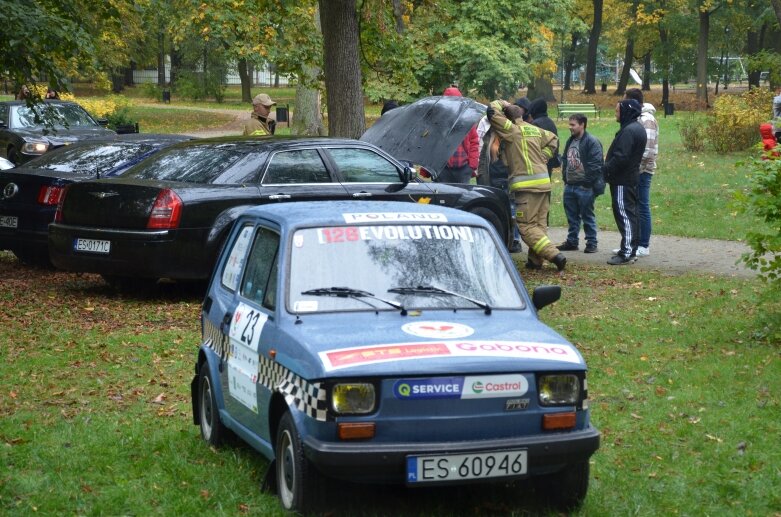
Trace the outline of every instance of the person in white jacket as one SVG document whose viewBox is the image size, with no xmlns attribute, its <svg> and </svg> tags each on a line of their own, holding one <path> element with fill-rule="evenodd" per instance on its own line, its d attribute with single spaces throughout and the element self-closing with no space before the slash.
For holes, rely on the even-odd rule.
<svg viewBox="0 0 781 517">
<path fill-rule="evenodd" d="M 650 252 L 650 239 L 652 231 L 652 223 L 650 205 L 650 196 L 651 182 L 656 169 L 656 163 L 658 152 L 658 123 L 654 115 L 656 111 L 655 107 L 649 103 L 644 103 L 643 94 L 639 88 L 627 89 L 625 96 L 628 99 L 635 99 L 642 105 L 641 116 L 637 119 L 645 128 L 647 139 L 644 153 L 640 165 L 639 181 L 637 190 L 638 198 L 638 206 L 637 204 L 639 233 L 637 253 L 638 257 L 648 256 Z"/>
</svg>

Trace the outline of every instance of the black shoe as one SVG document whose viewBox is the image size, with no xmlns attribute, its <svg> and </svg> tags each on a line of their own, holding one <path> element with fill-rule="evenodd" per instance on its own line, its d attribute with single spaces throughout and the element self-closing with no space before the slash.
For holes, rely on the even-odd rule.
<svg viewBox="0 0 781 517">
<path fill-rule="evenodd" d="M 556 246 L 557 249 L 561 251 L 575 251 L 579 249 L 578 245 L 576 244 L 571 244 L 570 242 L 566 241 L 561 244 Z"/>
<path fill-rule="evenodd" d="M 510 247 L 509 248 L 510 253 L 520 253 L 523 249 L 520 241 L 513 241 Z"/>
<path fill-rule="evenodd" d="M 617 254 L 610 258 L 607 262 L 610 265 L 621 265 L 630 264 L 636 261 L 636 257 L 632 256 L 630 257 L 626 257 L 622 255 Z"/>
<path fill-rule="evenodd" d="M 542 269 L 542 265 L 538 264 L 536 264 L 528 260 L 527 261 L 524 268 L 532 270 L 538 270 Z"/>
<path fill-rule="evenodd" d="M 565 256 L 563 254 L 559 253 L 558 255 L 553 258 L 551 262 L 556 265 L 558 271 L 562 271 L 565 268 L 567 260 Z"/>
<path fill-rule="evenodd" d="M 596 253 L 598 250 L 597 245 L 589 244 L 588 243 L 584 250 L 584 253 Z"/>
</svg>

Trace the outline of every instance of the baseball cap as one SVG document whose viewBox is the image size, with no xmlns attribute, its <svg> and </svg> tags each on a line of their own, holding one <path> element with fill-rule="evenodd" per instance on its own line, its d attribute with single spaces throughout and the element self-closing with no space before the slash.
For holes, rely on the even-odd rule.
<svg viewBox="0 0 781 517">
<path fill-rule="evenodd" d="M 269 95 L 264 93 L 262 93 L 255 96 L 252 101 L 252 105 L 260 104 L 267 107 L 275 105 L 277 102 L 273 101 Z"/>
</svg>

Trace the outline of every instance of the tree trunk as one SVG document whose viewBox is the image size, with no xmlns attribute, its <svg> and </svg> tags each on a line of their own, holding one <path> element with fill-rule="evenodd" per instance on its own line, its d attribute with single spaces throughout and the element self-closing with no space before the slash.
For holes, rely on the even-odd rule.
<svg viewBox="0 0 781 517">
<path fill-rule="evenodd" d="M 661 102 L 662 106 L 666 106 L 669 102 L 669 80 L 667 76 L 665 76 L 662 81 L 662 100 Z"/>
<path fill-rule="evenodd" d="M 597 61 L 597 56 L 598 44 L 601 31 L 602 20 L 603 0 L 593 0 L 594 12 L 594 22 L 590 34 L 588 47 L 584 93 L 591 94 L 596 94 L 595 83 Z"/>
<path fill-rule="evenodd" d="M 238 62 L 238 71 L 241 84 L 242 102 L 249 103 L 252 101 L 251 88 L 251 81 L 248 66 L 247 58 L 241 58 Z"/>
<path fill-rule="evenodd" d="M 662 64 L 663 68 L 662 73 L 662 106 L 666 106 L 669 101 L 669 77 L 670 73 L 669 56 L 665 50 L 663 56 Z M 668 31 L 660 25 L 659 32 L 661 48 L 664 49 L 668 49 Z"/>
<path fill-rule="evenodd" d="M 746 52 L 749 57 L 756 55 L 763 48 L 764 38 L 767 26 L 767 22 L 764 22 L 759 32 L 753 31 L 749 31 L 747 34 L 747 39 Z M 749 88 L 758 88 L 760 85 L 760 78 L 761 70 L 748 71 L 748 80 Z"/>
<path fill-rule="evenodd" d="M 650 50 L 643 56 L 644 64 L 642 81 L 642 85 L 641 89 L 644 91 L 650 91 L 651 89 L 650 82 L 651 84 L 651 65 L 652 67 L 651 58 L 651 52 Z"/>
<path fill-rule="evenodd" d="M 571 36 L 571 44 L 567 55 L 565 61 L 564 81 L 563 86 L 564 90 L 571 90 L 571 81 L 572 71 L 574 63 L 574 57 L 577 47 L 578 40 L 579 38 L 577 34 L 573 33 Z"/>
<path fill-rule="evenodd" d="M 165 61 L 164 34 L 162 30 L 158 33 L 158 53 L 157 57 L 158 81 L 158 87 L 164 87 L 166 83 L 165 78 Z"/>
<path fill-rule="evenodd" d="M 548 102 L 552 102 L 556 100 L 553 91 L 551 76 L 546 76 L 544 77 L 535 77 L 527 92 L 527 97 L 532 100 L 542 97 Z"/>
<path fill-rule="evenodd" d="M 621 96 L 625 94 L 627 85 L 630 75 L 629 71 L 632 65 L 634 48 L 634 40 L 631 35 L 627 40 L 625 51 L 624 62 L 619 78 L 619 81 L 614 95 Z"/>
<path fill-rule="evenodd" d="M 402 0 L 392 0 L 393 9 L 393 13 L 395 21 L 395 26 L 396 32 L 400 35 L 404 34 L 405 30 L 404 20 L 405 8 Z"/>
<path fill-rule="evenodd" d="M 322 136 L 326 134 L 321 111 L 321 95 L 317 86 L 320 69 L 314 66 L 303 65 L 302 74 L 297 83 L 295 104 L 296 108 L 295 115 L 292 120 L 292 127 L 291 131 L 293 135 L 312 136 Z M 315 29 L 321 33 L 321 26 L 319 10 L 315 10 Z"/>
<path fill-rule="evenodd" d="M 708 43 L 710 11 L 699 11 L 699 37 L 698 44 L 696 81 L 697 79 L 696 97 L 699 102 L 704 102 L 708 107 L 708 92 L 707 88 L 708 84 L 707 70 L 708 58 L 707 54 L 708 50 Z"/>
<path fill-rule="evenodd" d="M 355 0 L 318 0 L 322 24 L 324 56 L 324 70 L 327 99 L 327 106 L 329 135 L 350 138 L 358 138 L 364 133 L 365 121 L 359 51 L 359 42 L 358 21 Z"/>
<path fill-rule="evenodd" d="M 779 25 L 781 25 L 781 0 L 771 0 L 771 3 L 773 7 Z"/>
</svg>

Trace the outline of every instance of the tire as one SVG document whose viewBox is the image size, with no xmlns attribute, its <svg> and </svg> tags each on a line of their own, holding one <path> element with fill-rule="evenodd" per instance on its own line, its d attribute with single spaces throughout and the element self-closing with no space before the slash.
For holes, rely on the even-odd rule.
<svg viewBox="0 0 781 517">
<path fill-rule="evenodd" d="M 582 504 L 586 497 L 588 489 L 590 468 L 588 460 L 568 465 L 562 470 L 556 473 L 542 476 L 535 480 L 537 490 L 551 507 L 559 511 L 568 512 L 578 509 Z"/>
<path fill-rule="evenodd" d="M 507 228 L 501 222 L 496 214 L 488 208 L 482 207 L 477 207 L 470 210 L 470 212 L 481 217 L 494 227 L 502 242 L 507 241 Z"/>
<path fill-rule="evenodd" d="M 277 493 L 281 503 L 285 510 L 306 514 L 315 511 L 322 501 L 324 490 L 324 481 L 315 468 L 305 457 L 300 437 L 291 414 L 287 410 L 280 421 L 276 439 L 275 456 L 277 487 Z"/>
<path fill-rule="evenodd" d="M 214 384 L 206 362 L 202 362 L 199 369 L 198 396 L 197 406 L 201 436 L 205 442 L 214 447 L 220 447 L 224 443 L 230 431 L 223 425 L 219 417 Z"/>
<path fill-rule="evenodd" d="M 49 261 L 48 251 L 44 250 L 40 253 L 36 253 L 29 249 L 20 249 L 12 251 L 20 262 L 27 265 L 44 269 L 54 269 L 53 264 Z"/>
</svg>

